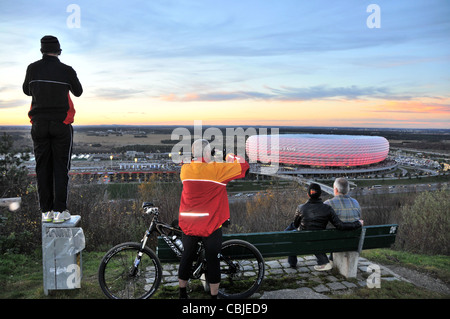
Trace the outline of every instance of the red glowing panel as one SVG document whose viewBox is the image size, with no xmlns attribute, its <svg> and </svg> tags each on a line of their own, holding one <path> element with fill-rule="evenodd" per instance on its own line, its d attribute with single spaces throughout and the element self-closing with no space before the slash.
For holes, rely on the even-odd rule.
<svg viewBox="0 0 450 319">
<path fill-rule="evenodd" d="M 251 161 L 259 161 L 264 163 L 273 162 L 276 155 L 276 151 L 278 148 L 278 162 L 286 164 L 317 166 L 359 166 L 372 164 L 380 162 L 386 159 L 389 151 L 389 143 L 385 138 L 376 136 L 329 135 L 309 134 L 288 134 L 284 135 L 260 135 L 250 136 L 246 143 L 246 151 L 248 156 Z"/>
</svg>

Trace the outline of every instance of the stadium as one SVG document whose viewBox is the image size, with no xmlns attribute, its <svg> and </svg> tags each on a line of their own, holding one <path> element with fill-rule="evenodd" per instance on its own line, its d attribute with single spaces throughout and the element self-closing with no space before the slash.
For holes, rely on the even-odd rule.
<svg viewBox="0 0 450 319">
<path fill-rule="evenodd" d="M 315 173 L 322 174 L 350 172 L 363 173 L 382 170 L 391 169 L 391 163 L 385 163 L 389 150 L 389 143 L 384 137 L 374 136 L 346 135 L 306 134 L 283 134 L 281 135 L 255 135 L 248 138 L 246 144 L 246 150 L 249 160 L 254 163 L 266 163 L 273 162 L 273 150 L 278 149 L 278 162 L 283 167 L 288 167 L 292 170 L 294 166 L 297 173 Z"/>
</svg>

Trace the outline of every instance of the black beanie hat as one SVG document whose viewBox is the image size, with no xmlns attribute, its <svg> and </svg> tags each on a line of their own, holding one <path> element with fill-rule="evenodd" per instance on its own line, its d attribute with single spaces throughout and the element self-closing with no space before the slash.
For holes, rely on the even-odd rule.
<svg viewBox="0 0 450 319">
<path fill-rule="evenodd" d="M 44 53 L 61 53 L 60 43 L 56 37 L 49 35 L 45 35 L 41 40 L 41 52 Z"/>
<path fill-rule="evenodd" d="M 320 185 L 315 183 L 311 183 L 308 188 L 308 194 L 310 197 L 314 199 L 318 199 L 321 195 L 322 192 L 321 189 Z"/>
</svg>

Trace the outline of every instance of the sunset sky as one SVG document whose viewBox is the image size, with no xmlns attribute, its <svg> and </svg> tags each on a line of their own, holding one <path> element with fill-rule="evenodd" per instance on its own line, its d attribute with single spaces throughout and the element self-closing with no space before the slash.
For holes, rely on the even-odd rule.
<svg viewBox="0 0 450 319">
<path fill-rule="evenodd" d="M 77 125 L 105 124 L 176 125 L 193 125 L 195 119 L 208 125 L 327 126 L 418 128 L 450 128 L 450 0 L 369 0 L 314 0 L 159 0 L 137 1 L 47 0 L 1 0 L 0 7 L 0 125 L 26 125 L 31 98 L 23 94 L 22 85 L 27 65 L 40 59 L 40 38 L 45 35 L 53 35 L 59 38 L 63 52 L 59 60 L 75 68 L 84 89 L 83 96 L 73 99 L 77 113 L 75 119 Z"/>
</svg>

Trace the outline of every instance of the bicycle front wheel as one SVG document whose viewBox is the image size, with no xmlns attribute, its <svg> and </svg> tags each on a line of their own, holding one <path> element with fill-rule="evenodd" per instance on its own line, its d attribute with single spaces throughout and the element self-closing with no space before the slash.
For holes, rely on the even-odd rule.
<svg viewBox="0 0 450 319">
<path fill-rule="evenodd" d="M 237 239 L 233 239 L 224 242 L 222 245 L 221 258 L 221 279 L 219 291 L 220 298 L 235 299 L 248 298 L 257 291 L 261 284 L 264 276 L 265 267 L 263 257 L 257 248 L 253 245 L 245 241 Z"/>
<path fill-rule="evenodd" d="M 103 258 L 99 266 L 98 277 L 100 286 L 103 292 L 108 298 L 115 299 L 145 299 L 151 297 L 155 292 L 159 286 L 162 276 L 162 269 L 160 261 L 154 252 L 146 246 L 140 254 L 141 244 L 137 243 L 124 243 L 116 246 L 109 250 Z"/>
</svg>

